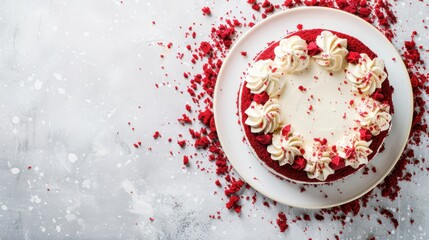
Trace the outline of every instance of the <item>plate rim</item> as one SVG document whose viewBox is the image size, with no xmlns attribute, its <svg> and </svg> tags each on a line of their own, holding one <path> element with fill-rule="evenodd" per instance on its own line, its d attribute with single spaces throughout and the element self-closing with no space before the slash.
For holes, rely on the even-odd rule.
<svg viewBox="0 0 429 240">
<path fill-rule="evenodd" d="M 248 35 L 260 28 L 267 22 L 284 15 L 296 12 L 309 11 L 318 11 L 335 12 L 355 19 L 366 25 L 380 37 L 389 42 L 388 47 L 400 56 L 400 55 L 395 46 L 376 27 L 357 16 L 341 10 L 323 7 L 313 7 L 299 7 L 282 11 L 264 19 L 242 34 L 235 42 L 223 61 L 223 65 L 218 74 L 213 97 L 213 110 L 216 129 L 220 129 L 219 124 L 216 120 L 218 113 L 218 108 L 217 99 L 218 99 L 220 80 L 224 74 L 224 67 L 240 44 L 246 37 Z M 366 189 L 356 194 L 348 199 L 342 200 L 332 204 L 322 205 L 316 207 L 314 206 L 305 206 L 291 203 L 282 199 L 274 199 L 270 193 L 268 193 L 262 188 L 253 185 L 241 176 L 243 176 L 240 169 L 235 167 L 235 160 L 228 158 L 228 152 L 223 147 L 222 149 L 236 172 L 254 189 L 263 195 L 271 199 L 289 206 L 308 209 L 318 209 L 329 208 L 345 204 L 361 197 L 373 189 L 384 180 L 396 165 L 408 142 L 408 139 L 399 146 L 402 151 L 396 157 L 392 163 L 384 173 L 371 185 Z M 408 134 L 411 130 L 414 105 L 414 100 L 411 98 L 411 105 L 408 110 L 411 120 L 405 130 Z M 413 95 L 412 88 L 409 76 L 407 73 L 406 84 L 411 97 Z M 400 63 L 398 63 L 404 72 L 408 72 L 408 71 L 402 58 L 396 60 Z M 221 132 L 217 132 L 218 137 L 221 147 L 224 142 L 222 133 Z M 319 184 L 320 187 L 326 184 Z M 386 139 L 390 136 L 388 135 Z"/>
</svg>

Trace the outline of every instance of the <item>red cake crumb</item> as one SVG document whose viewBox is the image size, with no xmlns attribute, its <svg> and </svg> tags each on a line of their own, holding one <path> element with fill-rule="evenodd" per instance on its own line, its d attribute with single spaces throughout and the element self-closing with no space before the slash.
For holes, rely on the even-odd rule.
<svg viewBox="0 0 429 240">
<path fill-rule="evenodd" d="M 264 105 L 269 99 L 269 95 L 264 91 L 263 93 L 259 94 L 255 94 L 253 97 L 253 101 L 254 101 L 259 104 L 262 105 Z"/>
<path fill-rule="evenodd" d="M 203 15 L 210 15 L 211 13 L 211 9 L 208 7 L 204 7 L 201 9 L 203 13 Z"/>
<path fill-rule="evenodd" d="M 177 140 L 177 144 L 181 147 L 184 148 L 186 144 L 186 140 L 180 140 L 178 142 Z"/>
<path fill-rule="evenodd" d="M 183 163 L 184 165 L 188 165 L 189 163 L 189 157 L 185 155 L 184 157 L 183 155 Z"/>
<path fill-rule="evenodd" d="M 161 137 L 161 135 L 157 130 L 153 135 L 154 140 L 155 139 L 159 139 L 157 138 Z"/>
<path fill-rule="evenodd" d="M 181 123 L 183 125 L 188 123 L 192 123 L 192 121 L 186 114 L 182 114 L 182 118 L 180 118 L 178 119 L 179 123 Z"/>
<path fill-rule="evenodd" d="M 318 214 L 315 214 L 315 219 L 319 221 L 323 221 L 325 219 L 322 215 Z"/>
<path fill-rule="evenodd" d="M 236 180 L 238 181 L 232 180 L 231 184 L 226 190 L 225 188 L 225 192 L 224 192 L 226 196 L 229 196 L 233 194 L 238 192 L 244 184 L 245 183 L 241 180 Z"/>
<path fill-rule="evenodd" d="M 201 137 L 202 138 L 196 140 L 195 145 L 196 148 L 200 148 L 205 149 L 209 146 L 210 142 L 210 141 L 207 136 L 205 136 Z"/>
<path fill-rule="evenodd" d="M 215 182 L 216 185 L 220 187 L 222 186 L 222 185 L 219 179 L 218 178 Z"/>
<path fill-rule="evenodd" d="M 280 232 L 285 232 L 288 228 L 289 227 L 287 223 L 287 219 L 286 215 L 282 212 L 281 211 L 278 215 L 278 217 L 276 221 L 276 222 L 280 229 Z"/>
<path fill-rule="evenodd" d="M 346 58 L 346 59 L 349 63 L 356 64 L 358 63 L 360 58 L 361 58 L 360 53 L 356 52 L 349 52 Z"/>
<path fill-rule="evenodd" d="M 304 92 L 307 90 L 307 89 L 301 85 L 297 88 L 301 91 Z"/>
<path fill-rule="evenodd" d="M 230 209 L 235 206 L 240 199 L 238 196 L 234 195 L 230 197 L 228 202 L 226 204 L 226 208 L 229 209 Z"/>
<path fill-rule="evenodd" d="M 206 42 L 201 42 L 200 47 L 200 49 L 204 55 L 206 55 L 211 53 L 213 49 L 210 43 Z"/>
<path fill-rule="evenodd" d="M 309 56 L 313 56 L 318 54 L 323 50 L 321 49 L 320 49 L 316 43 L 316 42 L 313 41 L 311 42 L 307 45 L 308 54 Z"/>
</svg>

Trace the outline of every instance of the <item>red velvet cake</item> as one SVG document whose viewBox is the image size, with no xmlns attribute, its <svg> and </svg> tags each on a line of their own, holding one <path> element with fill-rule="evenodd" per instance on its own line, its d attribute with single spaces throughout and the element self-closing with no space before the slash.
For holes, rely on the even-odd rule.
<svg viewBox="0 0 429 240">
<path fill-rule="evenodd" d="M 298 31 L 271 45 L 260 53 L 249 68 L 239 96 L 239 111 L 243 129 L 247 140 L 254 153 L 268 169 L 277 175 L 297 182 L 314 183 L 331 182 L 345 177 L 354 173 L 371 161 L 378 152 L 389 130 L 393 112 L 392 95 L 393 89 L 389 84 L 388 75 L 384 66 L 384 61 L 360 41 L 354 37 L 334 31 L 319 29 Z"/>
</svg>

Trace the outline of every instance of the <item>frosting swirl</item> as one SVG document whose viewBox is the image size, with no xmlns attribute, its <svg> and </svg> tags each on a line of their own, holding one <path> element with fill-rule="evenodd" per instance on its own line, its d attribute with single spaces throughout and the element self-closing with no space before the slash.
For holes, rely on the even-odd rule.
<svg viewBox="0 0 429 240">
<path fill-rule="evenodd" d="M 352 82 L 355 89 L 360 93 L 367 95 L 374 93 L 377 88 L 381 88 L 383 81 L 387 78 L 387 74 L 384 70 L 384 61 L 378 58 L 370 59 L 368 55 L 363 53 L 359 55 L 361 56 L 357 64 L 349 64 L 346 75 L 348 79 Z"/>
<path fill-rule="evenodd" d="M 331 155 L 331 151 L 329 147 L 325 145 L 321 145 L 319 142 L 315 142 L 315 152 L 314 157 L 313 157 L 307 161 L 307 164 L 304 170 L 307 172 L 307 176 L 311 179 L 316 179 L 320 181 L 325 181 L 329 175 L 333 174 L 335 172 L 329 165 L 329 164 L 332 160 Z"/>
<path fill-rule="evenodd" d="M 309 63 L 309 59 L 306 41 L 302 39 L 298 36 L 293 36 L 289 38 L 282 39 L 279 44 L 274 50 L 276 56 L 274 62 L 284 71 L 290 73 L 301 71 L 307 67 Z"/>
<path fill-rule="evenodd" d="M 359 105 L 357 110 L 361 119 L 360 120 L 360 125 L 370 131 L 372 135 L 376 136 L 382 131 L 389 129 L 390 123 L 392 117 L 390 113 L 390 106 L 387 104 L 381 103 L 369 97 L 367 97 L 363 103 Z"/>
<path fill-rule="evenodd" d="M 271 159 L 279 162 L 279 165 L 282 166 L 286 164 L 293 164 L 296 156 L 302 156 L 301 149 L 303 149 L 304 144 L 302 138 L 299 134 L 295 133 L 289 133 L 285 136 L 282 135 L 280 131 L 273 134 L 272 144 L 267 147 L 267 151 L 271 154 Z"/>
<path fill-rule="evenodd" d="M 265 134 L 274 132 L 278 128 L 280 124 L 281 118 L 281 107 L 277 99 L 270 99 L 263 105 L 255 103 L 257 102 L 252 102 L 250 106 L 246 109 L 245 113 L 248 117 L 245 122 L 245 124 L 251 127 L 251 133 L 259 133 L 263 132 Z"/>
<path fill-rule="evenodd" d="M 267 60 L 262 60 L 255 62 L 249 70 L 248 75 L 246 79 L 247 84 L 246 86 L 250 89 L 252 94 L 259 94 L 266 91 L 269 96 L 274 97 L 278 96 L 282 89 L 284 84 L 284 78 L 282 78 L 282 74 L 283 75 L 275 65 L 274 61 L 269 59 Z"/>
<path fill-rule="evenodd" d="M 362 140 L 356 135 L 352 138 L 348 138 L 346 137 L 342 139 L 339 144 L 340 148 L 338 150 L 338 156 L 345 159 L 345 166 L 350 166 L 354 168 L 354 169 L 358 168 L 362 164 L 368 164 L 368 156 L 373 152 L 369 147 L 372 141 L 368 141 Z"/>
<path fill-rule="evenodd" d="M 322 52 L 314 56 L 316 62 L 327 70 L 330 71 L 339 71 L 342 67 L 346 57 L 348 53 L 347 46 L 347 39 L 343 39 L 339 38 L 331 32 L 327 31 L 323 31 L 316 39 L 316 43 L 322 50 Z"/>
</svg>

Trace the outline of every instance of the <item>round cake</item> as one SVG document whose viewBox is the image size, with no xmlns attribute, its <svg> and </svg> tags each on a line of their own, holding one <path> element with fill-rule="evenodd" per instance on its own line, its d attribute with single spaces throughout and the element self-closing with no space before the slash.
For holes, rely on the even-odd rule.
<svg viewBox="0 0 429 240">
<path fill-rule="evenodd" d="M 352 36 L 330 30 L 318 29 L 298 31 L 271 45 L 258 55 L 247 71 L 239 96 L 239 113 L 246 139 L 255 154 L 267 168 L 277 175 L 297 182 L 312 183 L 331 182 L 353 174 L 372 160 L 379 151 L 388 133 L 393 112 L 392 95 L 393 89 L 389 84 L 387 71 L 384 66 L 384 61 L 360 41 Z"/>
</svg>

